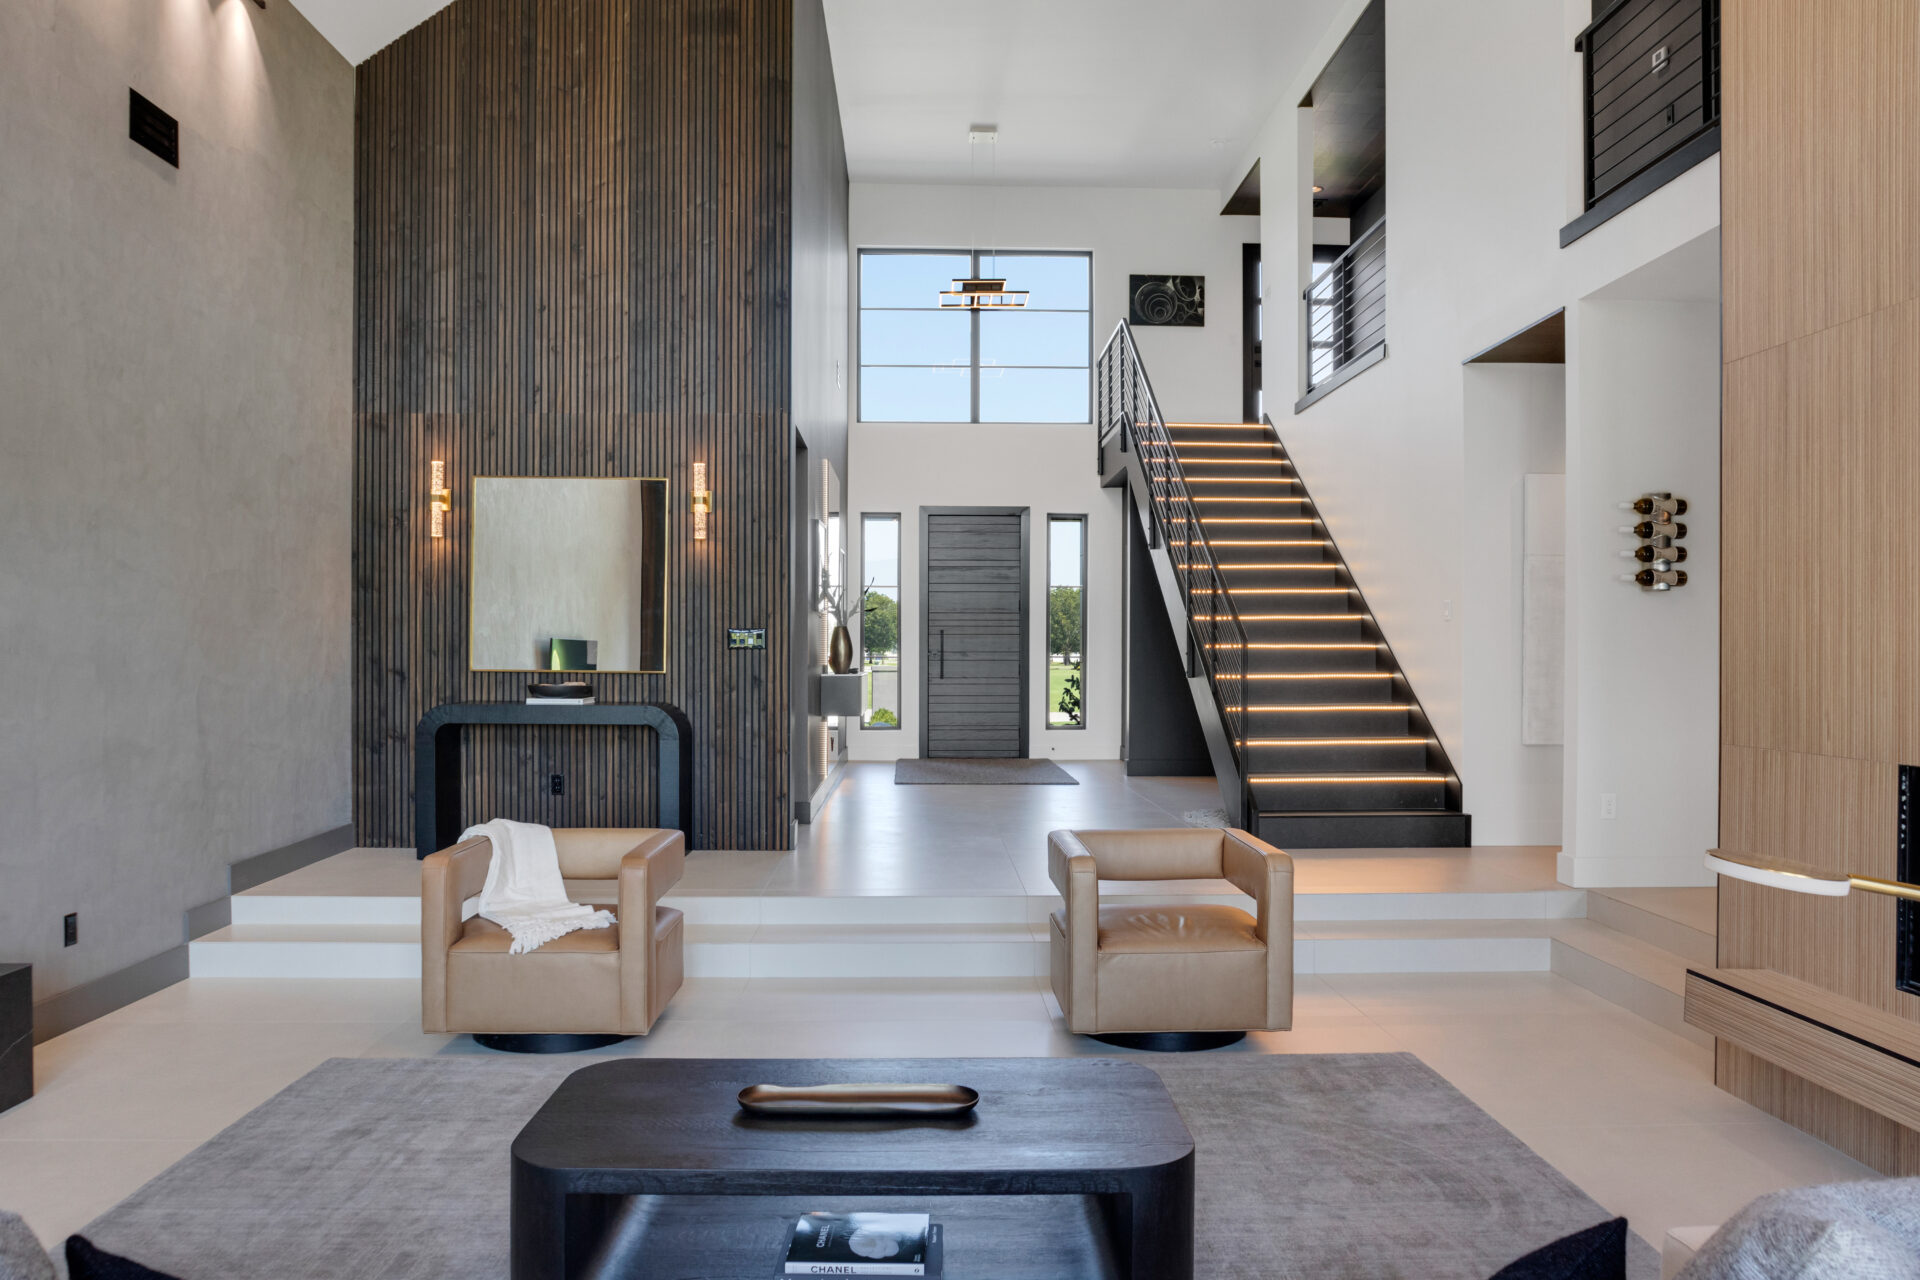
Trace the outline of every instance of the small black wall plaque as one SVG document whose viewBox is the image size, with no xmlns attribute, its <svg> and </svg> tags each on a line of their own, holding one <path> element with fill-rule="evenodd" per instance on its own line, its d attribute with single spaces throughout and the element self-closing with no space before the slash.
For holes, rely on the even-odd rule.
<svg viewBox="0 0 1920 1280">
<path fill-rule="evenodd" d="M 177 120 L 135 90 L 130 89 L 129 138 L 174 167 L 179 168 L 179 136 Z"/>
<path fill-rule="evenodd" d="M 728 649 L 765 649 L 767 645 L 767 634 L 765 628 L 730 628 L 728 632 Z"/>
<path fill-rule="evenodd" d="M 1134 326 L 1166 326 L 1199 327 L 1204 325 L 1204 277 L 1183 275 L 1160 276 L 1148 275 L 1129 275 L 1129 323 Z"/>
</svg>

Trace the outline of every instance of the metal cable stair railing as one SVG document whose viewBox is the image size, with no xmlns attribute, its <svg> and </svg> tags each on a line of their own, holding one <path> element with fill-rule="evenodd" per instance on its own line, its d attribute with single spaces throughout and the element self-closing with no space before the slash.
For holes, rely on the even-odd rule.
<svg viewBox="0 0 1920 1280">
<path fill-rule="evenodd" d="M 1237 702 L 1223 695 L 1223 686 L 1242 691 L 1247 687 L 1248 635 L 1203 530 L 1200 517 L 1127 322 L 1119 321 L 1096 365 L 1097 464 L 1103 471 L 1106 448 L 1135 453 L 1148 493 L 1148 546 L 1165 546 L 1179 584 L 1189 636 L 1189 674 L 1205 674 L 1234 759 L 1241 797 L 1241 814 L 1233 817 L 1236 824 L 1250 822 L 1254 811 L 1242 744 L 1248 739 L 1243 692 Z M 1207 605 L 1204 615 L 1195 609 L 1202 600 Z"/>
</svg>

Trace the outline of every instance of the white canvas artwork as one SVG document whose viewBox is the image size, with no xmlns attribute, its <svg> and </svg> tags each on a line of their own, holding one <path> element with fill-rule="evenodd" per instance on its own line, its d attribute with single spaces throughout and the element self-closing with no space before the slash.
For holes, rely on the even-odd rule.
<svg viewBox="0 0 1920 1280">
<path fill-rule="evenodd" d="M 1522 725 L 1524 745 L 1563 745 L 1564 735 L 1566 557 L 1565 552 L 1565 476 L 1555 474 L 1527 474 L 1524 481 L 1522 592 Z"/>
</svg>

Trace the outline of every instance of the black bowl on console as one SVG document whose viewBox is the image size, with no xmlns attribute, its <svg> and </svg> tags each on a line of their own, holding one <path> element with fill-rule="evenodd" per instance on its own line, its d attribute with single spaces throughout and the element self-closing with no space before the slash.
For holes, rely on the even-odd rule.
<svg viewBox="0 0 1920 1280">
<path fill-rule="evenodd" d="M 549 683 L 529 683 L 527 687 L 531 695 L 538 698 L 583 698 L 592 696 L 592 688 L 587 682 L 569 681 Z"/>
</svg>

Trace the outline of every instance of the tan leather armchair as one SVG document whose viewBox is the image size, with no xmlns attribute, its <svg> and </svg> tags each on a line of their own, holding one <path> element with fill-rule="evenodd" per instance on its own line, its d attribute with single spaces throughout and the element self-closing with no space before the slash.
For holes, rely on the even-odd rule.
<svg viewBox="0 0 1920 1280">
<path fill-rule="evenodd" d="M 1050 917 L 1050 971 L 1053 990 L 1072 1031 L 1147 1047 L 1200 1047 L 1230 1042 L 1249 1029 L 1280 1030 L 1291 1026 L 1293 973 L 1292 865 L 1290 856 L 1241 830 L 1180 828 L 1158 830 L 1056 831 L 1049 834 L 1049 872 L 1065 903 Z M 1194 880 L 1224 878 L 1254 900 L 1257 915 L 1227 905 L 1162 905 L 1133 899 L 1101 905 L 1098 881 Z M 1207 1033 L 1183 1042 L 1165 1038 L 1167 1033 Z"/>
<path fill-rule="evenodd" d="M 462 920 L 464 903 L 482 890 L 492 855 L 491 841 L 481 836 L 429 855 L 422 863 L 422 1020 L 424 1031 L 467 1033 L 494 1047 L 536 1051 L 585 1046 L 581 1038 L 602 1042 L 647 1033 L 683 982 L 683 913 L 658 904 L 684 872 L 685 838 L 677 829 L 555 829 L 553 833 L 562 876 L 572 900 L 612 909 L 618 922 L 613 928 L 574 931 L 523 955 L 509 955 L 509 931 L 479 916 Z"/>
</svg>

